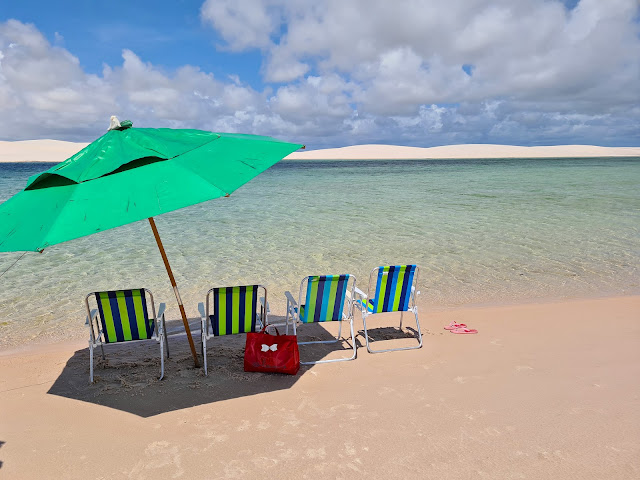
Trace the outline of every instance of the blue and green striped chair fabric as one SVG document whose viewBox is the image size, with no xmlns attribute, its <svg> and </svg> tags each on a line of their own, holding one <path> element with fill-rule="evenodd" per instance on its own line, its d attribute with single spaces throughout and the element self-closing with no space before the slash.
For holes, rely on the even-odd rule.
<svg viewBox="0 0 640 480">
<path fill-rule="evenodd" d="M 307 290 L 306 295 L 305 304 L 301 305 L 299 318 L 302 323 L 308 323 L 342 320 L 343 311 L 348 281 L 350 276 L 346 274 L 344 275 L 335 275 L 313 276 L 308 277 Z"/>
<path fill-rule="evenodd" d="M 378 272 L 375 295 L 371 304 L 368 305 L 368 310 L 374 313 L 405 311 L 409 310 L 409 303 L 411 296 L 411 289 L 416 269 L 416 265 L 399 265 L 395 266 L 382 266 L 378 268 Z"/>
<path fill-rule="evenodd" d="M 124 290 L 100 292 L 95 292 L 95 297 L 97 301 L 99 315 L 101 320 L 105 343 L 111 343 L 150 339 L 153 335 L 155 327 L 155 321 L 149 318 L 145 293 L 145 289 L 133 289 L 131 290 Z"/>
<path fill-rule="evenodd" d="M 370 298 L 364 301 L 361 299 L 359 299 L 355 302 L 362 308 L 366 308 L 368 312 L 373 313 L 373 302 Z"/>
<path fill-rule="evenodd" d="M 224 287 L 212 289 L 213 301 L 213 315 L 210 315 L 210 319 L 213 330 L 215 336 L 252 332 L 255 332 L 255 327 L 257 315 L 258 297 L 258 285 L 249 285 L 247 286 Z"/>
</svg>

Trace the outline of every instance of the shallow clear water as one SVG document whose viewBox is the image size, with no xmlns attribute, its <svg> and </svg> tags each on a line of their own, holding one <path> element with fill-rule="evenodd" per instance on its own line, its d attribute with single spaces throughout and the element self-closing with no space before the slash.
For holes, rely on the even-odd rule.
<svg viewBox="0 0 640 480">
<path fill-rule="evenodd" d="M 640 159 L 599 158 L 595 159 L 535 159 L 281 162 L 227 197 L 159 216 L 156 220 L 188 313 L 193 318 L 209 287 L 249 283 L 266 284 L 273 313 L 284 314 L 284 290 L 298 291 L 300 279 L 307 274 L 353 273 L 362 289 L 367 286 L 369 270 L 381 264 L 414 263 L 420 265 L 421 304 L 435 307 L 640 293 Z M 84 336 L 83 300 L 86 293 L 99 290 L 145 286 L 167 304 L 169 318 L 178 318 L 179 312 L 148 223 L 143 221 L 48 248 L 43 254 L 28 253 L 0 279 L 0 346 L 16 345 L 37 337 L 52 339 Z M 0 202 L 22 189 L 28 177 L 51 166 L 44 164 L 0 164 Z M 20 253 L 0 253 L 0 274 L 19 257 Z"/>
</svg>

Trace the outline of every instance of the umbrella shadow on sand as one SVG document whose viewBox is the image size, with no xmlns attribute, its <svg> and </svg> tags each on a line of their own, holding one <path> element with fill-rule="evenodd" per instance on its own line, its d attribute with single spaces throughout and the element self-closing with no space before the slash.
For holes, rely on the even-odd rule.
<svg viewBox="0 0 640 480">
<path fill-rule="evenodd" d="M 144 418 L 172 411 L 216 402 L 292 388 L 298 379 L 314 366 L 302 365 L 297 375 L 272 374 L 244 372 L 243 361 L 246 335 L 241 334 L 222 337 L 208 341 L 208 365 L 209 375 L 205 377 L 203 368 L 194 368 L 189 345 L 180 319 L 167 323 L 171 357 L 165 361 L 165 376 L 163 380 L 158 380 L 160 368 L 159 348 L 155 342 L 113 344 L 105 347 L 106 360 L 102 360 L 98 349 L 95 355 L 95 384 L 89 384 L 89 348 L 78 350 L 67 362 L 62 372 L 47 393 L 54 395 L 104 406 L 134 414 Z M 332 345 L 303 346 L 304 359 L 311 360 L 321 359 L 335 351 L 350 349 L 349 345 L 337 343 Z M 301 335 L 301 339 L 329 339 L 329 334 L 324 330 Z M 191 319 L 190 323 L 198 350 L 200 344 L 199 319 Z M 269 317 L 274 323 L 285 318 Z"/>
</svg>

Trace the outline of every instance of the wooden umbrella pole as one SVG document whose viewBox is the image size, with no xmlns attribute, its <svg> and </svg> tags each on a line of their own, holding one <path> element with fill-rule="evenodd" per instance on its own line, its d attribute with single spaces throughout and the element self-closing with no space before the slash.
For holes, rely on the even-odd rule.
<svg viewBox="0 0 640 480">
<path fill-rule="evenodd" d="M 189 343 L 194 361 L 195 367 L 200 367 L 198 358 L 191 333 L 186 314 L 171 268 L 158 232 L 153 218 L 149 217 L 148 219 L 165 266 L 172 286 L 175 294 L 182 318 Z"/>
</svg>

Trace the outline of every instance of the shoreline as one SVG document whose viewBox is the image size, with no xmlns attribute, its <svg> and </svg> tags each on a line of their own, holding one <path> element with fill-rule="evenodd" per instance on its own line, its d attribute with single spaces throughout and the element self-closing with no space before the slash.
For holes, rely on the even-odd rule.
<svg viewBox="0 0 640 480">
<path fill-rule="evenodd" d="M 640 157 L 640 147 L 605 147 L 590 145 L 530 146 L 532 147 L 489 144 L 468 144 L 427 147 L 412 147 L 396 145 L 370 144 L 323 149 L 299 151 L 286 156 L 284 161 L 299 160 L 369 160 L 464 159 L 503 159 L 578 158 L 620 157 L 629 158 Z M 0 163 L 58 163 L 68 158 L 86 146 L 88 144 L 55 140 L 25 140 L 23 141 L 0 141 Z"/>
<path fill-rule="evenodd" d="M 639 376 L 640 296 L 572 300 L 563 302 L 419 312 L 424 343 L 423 349 L 374 355 L 366 353 L 359 314 L 354 322 L 359 346 L 356 361 L 302 367 L 297 377 L 245 373 L 242 369 L 243 335 L 234 335 L 209 346 L 209 377 L 193 367 L 185 338 L 174 338 L 163 381 L 158 381 L 157 347 L 107 347 L 107 368 L 97 359 L 96 384 L 88 385 L 87 343 L 68 342 L 0 356 L 0 416 L 2 473 L 11 478 L 40 478 L 42 472 L 66 478 L 85 478 L 88 466 L 99 465 L 100 475 L 113 478 L 204 478 L 218 470 L 220 477 L 307 478 L 338 478 L 355 473 L 376 478 L 426 478 L 453 479 L 480 476 L 495 478 L 636 478 L 640 467 L 640 385 L 632 380 Z M 121 442 L 86 442 L 87 429 L 100 430 L 104 438 L 126 438 L 127 449 L 136 455 L 121 456 Z M 477 335 L 453 335 L 442 328 L 453 320 L 480 330 Z M 383 320 L 370 324 L 371 329 L 396 323 Z M 412 342 L 402 337 L 390 342 Z M 100 460 L 118 457 L 117 463 Z M 328 358 L 342 352 L 327 352 Z"/>
<path fill-rule="evenodd" d="M 515 307 L 533 307 L 541 305 L 558 305 L 595 300 L 640 298 L 640 291 L 639 293 L 590 295 L 567 297 L 548 297 L 515 299 L 451 305 L 430 303 L 418 297 L 417 305 L 421 315 L 454 315 L 458 312 L 469 310 L 479 311 Z M 30 355 L 43 348 L 56 350 L 60 346 L 68 345 L 84 348 L 88 340 L 86 328 L 81 322 L 83 318 L 81 314 L 78 318 L 78 327 L 76 332 L 71 334 L 65 339 L 40 337 L 28 343 L 0 344 L 0 357 L 25 354 Z M 175 330 L 180 334 L 183 329 L 182 320 L 178 315 L 174 302 L 167 302 L 169 314 L 166 320 L 168 331 Z M 271 312 L 268 318 L 285 318 L 276 312 L 285 312 L 286 302 L 282 299 L 270 300 Z M 197 315 L 196 307 L 189 309 L 187 305 L 187 315 L 192 328 L 199 328 L 200 319 Z M 354 312 L 354 322 L 357 324 L 361 317 L 359 312 Z"/>
</svg>

